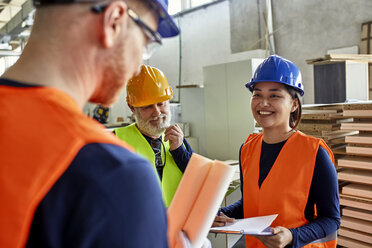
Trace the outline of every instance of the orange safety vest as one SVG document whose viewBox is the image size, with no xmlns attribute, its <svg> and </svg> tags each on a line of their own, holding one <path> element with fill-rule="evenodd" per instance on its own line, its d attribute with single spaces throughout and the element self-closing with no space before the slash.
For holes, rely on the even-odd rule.
<svg viewBox="0 0 372 248">
<path fill-rule="evenodd" d="M 268 175 L 259 188 L 258 184 L 259 178 L 259 167 L 263 136 L 262 134 L 251 134 L 242 147 L 241 152 L 241 162 L 243 178 L 243 190 L 244 194 L 243 201 L 243 209 L 245 218 L 265 215 L 278 214 L 276 220 L 272 223 L 272 227 L 281 226 L 288 228 L 294 228 L 305 225 L 308 222 L 304 214 L 307 202 L 313 175 L 318 147 L 322 145 L 328 152 L 334 164 L 334 159 L 333 154 L 323 140 L 309 136 L 297 131 L 287 141 L 284 145 Z M 336 247 L 336 232 L 321 240 L 317 240 L 304 247 Z M 246 235 L 246 247 L 264 247 L 262 243 L 252 236 Z"/>
<path fill-rule="evenodd" d="M 0 247 L 15 248 L 24 247 L 27 241 L 35 210 L 46 194 L 65 171 L 83 146 L 89 143 L 107 143 L 121 146 L 132 151 L 130 146 L 116 138 L 113 134 L 105 130 L 103 126 L 87 117 L 79 108 L 76 102 L 69 96 L 62 92 L 52 88 L 44 87 L 19 88 L 15 87 L 0 86 L 1 125 L 0 132 L 0 148 L 2 152 L 0 159 Z"/>
</svg>

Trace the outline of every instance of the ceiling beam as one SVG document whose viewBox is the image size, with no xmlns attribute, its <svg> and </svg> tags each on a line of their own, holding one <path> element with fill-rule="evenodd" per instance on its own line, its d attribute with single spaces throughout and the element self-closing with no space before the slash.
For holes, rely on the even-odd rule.
<svg viewBox="0 0 372 248">
<path fill-rule="evenodd" d="M 34 9 L 33 2 L 32 0 L 25 0 L 27 1 L 22 0 L 23 2 L 17 13 L 13 16 L 9 20 L 0 30 L 0 36 L 11 35 L 12 37 L 17 35 L 23 31 L 22 24 L 22 23 L 28 16 L 30 12 Z M 12 5 L 14 1 L 14 5 L 16 5 L 16 3 L 20 4 L 21 0 L 14 0 L 9 4 Z M 15 10 L 14 8 L 13 11 Z"/>
</svg>

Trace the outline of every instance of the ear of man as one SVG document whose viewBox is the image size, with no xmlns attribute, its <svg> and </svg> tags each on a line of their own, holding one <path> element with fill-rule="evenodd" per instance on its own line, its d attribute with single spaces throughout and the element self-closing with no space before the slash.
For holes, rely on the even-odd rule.
<svg viewBox="0 0 372 248">
<path fill-rule="evenodd" d="M 128 5 L 123 1 L 112 1 L 106 8 L 103 14 L 103 33 L 102 42 L 105 47 L 111 47 L 115 44 L 115 40 L 119 38 L 123 28 L 127 27 L 126 23 L 129 21 L 129 16 L 127 15 Z"/>
</svg>

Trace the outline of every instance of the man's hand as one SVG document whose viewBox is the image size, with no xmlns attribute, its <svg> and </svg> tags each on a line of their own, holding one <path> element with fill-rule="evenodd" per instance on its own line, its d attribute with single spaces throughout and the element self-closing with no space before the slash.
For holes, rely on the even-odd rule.
<svg viewBox="0 0 372 248">
<path fill-rule="evenodd" d="M 271 230 L 274 235 L 270 236 L 258 235 L 251 235 L 253 236 L 260 240 L 266 247 L 271 248 L 282 248 L 289 244 L 291 244 L 293 239 L 292 233 L 287 228 L 279 226 L 276 227 L 271 229 Z"/>
<path fill-rule="evenodd" d="M 217 215 L 214 220 L 213 225 L 212 223 L 212 227 L 219 227 L 224 226 L 227 224 L 225 223 L 230 223 L 234 222 L 235 219 L 233 218 L 228 217 L 223 213 L 221 211 L 220 216 Z"/>
<path fill-rule="evenodd" d="M 183 140 L 184 136 L 182 131 L 178 124 L 176 124 L 169 127 L 165 130 L 164 140 L 167 141 L 169 140 L 170 147 L 170 151 L 172 151 L 178 148 L 183 144 Z"/>
</svg>

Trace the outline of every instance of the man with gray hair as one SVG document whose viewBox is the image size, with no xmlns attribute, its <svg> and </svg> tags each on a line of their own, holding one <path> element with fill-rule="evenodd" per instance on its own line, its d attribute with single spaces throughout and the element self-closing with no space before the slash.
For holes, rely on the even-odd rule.
<svg viewBox="0 0 372 248">
<path fill-rule="evenodd" d="M 135 116 L 136 122 L 128 126 L 115 129 L 114 132 L 118 137 L 129 144 L 135 149 L 137 153 L 145 157 L 152 164 L 160 179 L 163 196 L 166 207 L 169 207 L 180 182 L 193 151 L 184 137 L 182 130 L 177 124 L 171 125 L 170 101 L 173 96 L 172 90 L 168 83 L 167 79 L 161 70 L 148 65 L 142 65 L 140 73 L 134 77 L 130 79 L 127 85 L 127 104 Z"/>
</svg>

